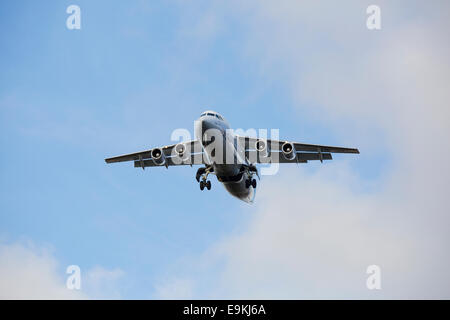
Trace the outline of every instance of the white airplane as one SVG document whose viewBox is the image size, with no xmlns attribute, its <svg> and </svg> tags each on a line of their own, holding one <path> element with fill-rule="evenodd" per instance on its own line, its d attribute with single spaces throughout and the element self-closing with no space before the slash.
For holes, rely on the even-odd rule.
<svg viewBox="0 0 450 320">
<path fill-rule="evenodd" d="M 196 140 L 181 142 L 180 143 L 105 159 L 106 163 L 111 163 L 129 161 L 134 161 L 134 166 L 142 168 L 149 167 L 183 165 L 204 165 L 197 170 L 196 178 L 201 190 L 211 190 L 211 183 L 208 179 L 208 174 L 215 174 L 218 181 L 222 183 L 230 194 L 246 202 L 253 202 L 257 185 L 255 175 L 259 178 L 259 174 L 255 164 L 266 163 L 305 163 L 310 160 L 332 160 L 331 153 L 359 153 L 358 149 L 306 144 L 294 142 L 239 136 L 234 134 L 226 120 L 219 113 L 212 111 L 205 111 L 195 123 L 195 134 Z"/>
</svg>

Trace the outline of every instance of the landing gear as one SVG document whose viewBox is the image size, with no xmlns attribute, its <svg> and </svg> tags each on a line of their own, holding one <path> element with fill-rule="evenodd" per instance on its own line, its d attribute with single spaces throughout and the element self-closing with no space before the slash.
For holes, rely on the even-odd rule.
<svg viewBox="0 0 450 320">
<path fill-rule="evenodd" d="M 200 190 L 202 190 L 203 191 L 206 186 L 207 191 L 208 190 L 212 189 L 211 188 L 211 181 L 209 180 L 205 181 L 201 180 L 203 181 L 200 181 L 199 186 L 200 184 Z"/>
<path fill-rule="evenodd" d="M 257 183 L 255 179 L 250 178 L 246 180 L 245 183 L 246 188 L 249 188 L 251 186 L 255 189 L 257 185 Z"/>
<path fill-rule="evenodd" d="M 213 167 L 209 166 L 211 167 L 201 168 L 198 169 L 196 176 L 196 180 L 199 181 L 200 190 L 202 190 L 203 191 L 205 187 L 209 190 L 211 189 L 211 181 L 207 180 L 209 173 L 213 172 Z"/>
<path fill-rule="evenodd" d="M 252 178 L 256 175 L 259 179 L 259 174 L 257 169 L 255 165 L 251 164 L 250 165 L 241 167 L 241 172 L 245 173 L 247 177 L 247 178 L 245 181 L 245 186 L 247 189 L 251 187 L 252 185 L 253 189 L 256 189 L 257 184 L 256 179 Z"/>
</svg>

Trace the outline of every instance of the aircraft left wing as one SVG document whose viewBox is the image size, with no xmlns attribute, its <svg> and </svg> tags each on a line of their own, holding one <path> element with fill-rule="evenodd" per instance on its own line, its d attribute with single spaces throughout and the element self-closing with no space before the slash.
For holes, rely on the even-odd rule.
<svg viewBox="0 0 450 320">
<path fill-rule="evenodd" d="M 359 150 L 354 148 L 350 148 L 329 146 L 306 144 L 298 142 L 292 142 L 283 140 L 261 139 L 249 137 L 238 136 L 239 144 L 244 148 L 247 159 L 254 163 L 305 163 L 311 160 L 332 160 L 332 153 L 348 153 L 359 154 Z M 289 155 L 284 157 L 283 153 Z"/>
<path fill-rule="evenodd" d="M 171 145 L 161 147 L 128 154 L 126 154 L 105 159 L 105 163 L 114 163 L 119 162 L 134 161 L 134 166 L 143 168 L 150 167 L 165 166 L 165 167 L 177 165 L 198 165 L 203 164 L 203 153 L 201 145 L 197 140 L 193 140 Z"/>
</svg>

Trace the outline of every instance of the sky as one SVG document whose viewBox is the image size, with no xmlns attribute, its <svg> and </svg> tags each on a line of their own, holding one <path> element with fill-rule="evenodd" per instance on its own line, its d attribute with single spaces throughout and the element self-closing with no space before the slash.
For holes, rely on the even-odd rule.
<svg viewBox="0 0 450 320">
<path fill-rule="evenodd" d="M 450 114 L 449 1 L 244 1 L 77 1 L 3 1 L 0 6 L 0 145 L 3 153 L 0 162 L 0 298 L 65 299 L 203 299 L 251 298 L 278 299 L 415 299 L 450 298 L 449 207 L 447 199 L 450 186 Z M 261 177 L 254 205 L 232 198 L 213 177 L 211 191 L 201 192 L 195 179 L 196 167 L 183 167 L 136 169 L 132 163 L 106 165 L 103 158 L 169 144 L 172 131 L 184 127 L 193 134 L 193 124 L 202 111 L 212 109 L 222 114 L 234 128 L 279 129 L 280 138 L 299 142 L 359 148 L 361 155 L 337 155 L 330 162 L 281 166 L 278 174 Z M 373 3 L 381 8 L 381 30 L 368 30 L 366 8 Z M 66 267 L 77 264 L 81 271 L 81 290 L 68 290 Z M 67 6 L 74 4 L 81 8 L 81 30 L 67 29 Z M 368 290 L 366 269 L 373 264 L 381 269 L 381 290 Z"/>
</svg>

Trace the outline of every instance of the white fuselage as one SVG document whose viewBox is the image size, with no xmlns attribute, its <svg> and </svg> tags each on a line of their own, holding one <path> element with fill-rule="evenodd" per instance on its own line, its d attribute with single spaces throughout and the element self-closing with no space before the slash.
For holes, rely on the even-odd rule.
<svg viewBox="0 0 450 320">
<path fill-rule="evenodd" d="M 246 188 L 245 180 L 249 178 L 249 173 L 243 168 L 249 164 L 243 152 L 239 152 L 238 148 L 237 140 L 226 120 L 220 118 L 212 114 L 202 115 L 195 123 L 195 135 L 197 140 L 201 142 L 207 164 L 213 168 L 213 172 L 217 177 L 218 181 L 222 183 L 230 194 L 246 202 L 252 202 L 256 193 L 252 186 Z"/>
</svg>

